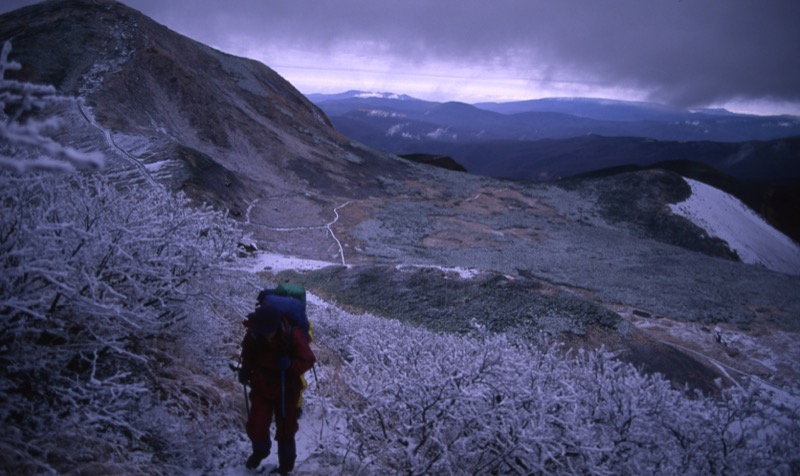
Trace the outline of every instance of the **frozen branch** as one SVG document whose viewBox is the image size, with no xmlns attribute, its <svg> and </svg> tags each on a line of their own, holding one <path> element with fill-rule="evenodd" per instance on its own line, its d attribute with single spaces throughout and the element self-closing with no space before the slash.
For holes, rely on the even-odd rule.
<svg viewBox="0 0 800 476">
<path fill-rule="evenodd" d="M 21 65 L 17 62 L 7 59 L 12 49 L 10 41 L 5 41 L 0 56 L 0 139 L 5 145 L 0 152 L 0 169 L 8 169 L 20 174 L 41 171 L 71 172 L 77 169 L 90 170 L 97 169 L 103 166 L 104 158 L 101 153 L 94 152 L 90 153 L 78 151 L 71 147 L 59 143 L 43 134 L 58 127 L 58 120 L 54 117 L 39 119 L 28 118 L 21 122 L 23 117 L 45 109 L 49 106 L 61 103 L 76 103 L 76 99 L 56 95 L 56 89 L 48 85 L 38 85 L 6 79 L 5 72 L 20 69 Z M 11 111 L 10 116 L 3 111 Z"/>
</svg>

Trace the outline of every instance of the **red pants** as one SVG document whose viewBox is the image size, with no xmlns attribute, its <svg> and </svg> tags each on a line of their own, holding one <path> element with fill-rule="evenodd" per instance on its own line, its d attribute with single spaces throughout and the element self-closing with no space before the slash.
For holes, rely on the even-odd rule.
<svg viewBox="0 0 800 476">
<path fill-rule="evenodd" d="M 285 414 L 282 410 L 281 397 L 273 398 L 267 398 L 250 391 L 250 397 L 251 405 L 250 414 L 247 424 L 247 434 L 253 444 L 261 444 L 268 443 L 270 439 L 269 431 L 274 415 L 276 426 L 275 441 L 293 441 L 299 427 L 297 419 L 297 403 L 298 397 L 296 392 L 287 392 L 286 397 L 295 397 L 286 399 L 284 406 Z"/>
</svg>

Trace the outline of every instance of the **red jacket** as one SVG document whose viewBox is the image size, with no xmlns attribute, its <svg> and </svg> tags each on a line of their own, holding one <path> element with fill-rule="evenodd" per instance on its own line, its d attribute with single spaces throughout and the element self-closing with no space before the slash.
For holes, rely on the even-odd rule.
<svg viewBox="0 0 800 476">
<path fill-rule="evenodd" d="M 242 344 L 242 366 L 250 372 L 250 380 L 252 389 L 254 393 L 264 398 L 281 398 L 281 370 L 279 366 L 279 358 L 286 356 L 290 358 L 290 365 L 284 375 L 284 385 L 287 401 L 295 401 L 299 398 L 301 386 L 300 377 L 314 365 L 316 359 L 309 345 L 307 337 L 302 329 L 297 327 L 289 327 L 288 323 L 284 322 L 284 328 L 291 328 L 291 336 L 280 330 L 268 337 L 250 332 L 246 334 Z"/>
</svg>

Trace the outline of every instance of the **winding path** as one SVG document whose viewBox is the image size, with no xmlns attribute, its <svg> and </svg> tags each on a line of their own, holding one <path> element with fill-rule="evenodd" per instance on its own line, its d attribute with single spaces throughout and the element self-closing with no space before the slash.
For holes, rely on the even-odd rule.
<svg viewBox="0 0 800 476">
<path fill-rule="evenodd" d="M 800 400 L 800 395 L 796 395 L 791 391 L 768 382 L 751 373 L 738 369 L 730 365 L 724 363 L 704 353 L 670 342 L 655 338 L 653 338 L 658 342 L 679 350 L 696 355 L 706 360 L 717 367 L 734 385 L 741 388 L 740 382 L 727 371 L 729 370 L 750 379 L 763 387 L 767 387 L 777 394 L 782 396 L 785 401 Z"/>
<path fill-rule="evenodd" d="M 335 223 L 337 223 L 340 217 L 339 212 L 340 209 L 352 203 L 352 201 L 349 201 L 337 206 L 333 210 L 334 216 L 333 220 L 323 225 L 311 225 L 291 227 L 277 227 L 253 221 L 249 219 L 250 208 L 256 203 L 254 203 L 248 208 L 246 224 L 258 226 L 272 231 L 285 232 L 315 230 L 324 228 L 336 244 L 341 263 L 343 266 L 347 266 L 344 254 L 344 248 L 340 241 L 337 237 L 332 228 Z"/>
<path fill-rule="evenodd" d="M 125 150 L 116 143 L 110 131 L 98 124 L 90 113 L 86 111 L 80 103 L 76 103 L 79 112 L 86 122 L 102 132 L 108 145 L 115 151 L 127 162 L 137 169 L 143 178 L 152 185 L 156 187 L 160 187 L 160 185 L 152 176 L 147 169 L 137 157 Z M 346 266 L 343 246 L 331 227 L 339 220 L 339 215 L 338 210 L 346 206 L 352 202 L 348 201 L 334 208 L 334 219 L 326 224 L 317 226 L 295 227 L 270 227 L 266 225 L 248 221 L 251 224 L 265 227 L 275 231 L 292 231 L 325 228 L 336 244 L 342 265 Z"/>
<path fill-rule="evenodd" d="M 335 235 L 332 229 L 332 225 L 336 223 L 339 219 L 339 215 L 338 210 L 346 206 L 352 202 L 348 201 L 343 204 L 338 206 L 333 209 L 335 216 L 334 220 L 326 224 L 325 226 L 328 232 L 336 243 L 338 247 L 342 265 L 346 266 L 344 251 L 343 247 L 340 241 Z"/>
<path fill-rule="evenodd" d="M 81 115 L 86 121 L 86 122 L 99 130 L 104 134 L 107 144 L 114 150 L 127 162 L 137 169 L 140 173 L 142 177 L 152 185 L 156 187 L 160 187 L 160 184 L 154 179 L 146 168 L 139 159 L 116 144 L 110 131 L 98 124 L 91 115 L 92 114 L 86 112 L 81 104 L 76 102 L 77 107 Z"/>
</svg>

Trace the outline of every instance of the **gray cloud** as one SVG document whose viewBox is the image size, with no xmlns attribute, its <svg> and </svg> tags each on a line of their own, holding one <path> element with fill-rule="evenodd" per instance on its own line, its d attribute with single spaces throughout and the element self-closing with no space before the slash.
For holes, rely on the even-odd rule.
<svg viewBox="0 0 800 476">
<path fill-rule="evenodd" d="M 171 2 L 164 15 L 195 35 L 207 35 L 222 45 L 231 31 L 264 41 L 321 51 L 349 42 L 373 41 L 382 44 L 384 53 L 415 61 L 457 59 L 487 68 L 499 61 L 516 65 L 520 76 L 540 79 L 544 71 L 554 79 L 591 82 L 638 88 L 656 99 L 684 105 L 700 105 L 736 98 L 800 101 L 800 3 L 795 0 L 655 0 L 651 1 L 633 0 L 505 0 L 491 3 L 484 0 L 385 0 L 378 2 L 367 0 L 224 1 L 222 8 L 216 1 L 194 2 Z M 161 2 L 131 0 L 130 4 L 155 12 Z"/>
<path fill-rule="evenodd" d="M 322 53 L 355 44 L 375 45 L 381 53 L 409 62 L 460 61 L 485 69 L 508 64 L 521 79 L 583 82 L 641 90 L 651 98 L 681 105 L 702 105 L 739 98 L 800 102 L 800 3 L 796 0 L 546 0 L 300 0 L 172 0 L 130 0 L 125 3 L 180 32 L 204 42 L 225 48 L 235 40 Z"/>
</svg>

